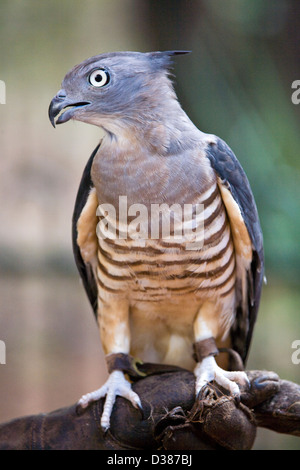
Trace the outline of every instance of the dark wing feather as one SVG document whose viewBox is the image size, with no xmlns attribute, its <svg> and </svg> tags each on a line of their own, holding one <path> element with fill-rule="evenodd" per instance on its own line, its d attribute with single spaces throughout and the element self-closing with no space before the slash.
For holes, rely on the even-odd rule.
<svg viewBox="0 0 300 470">
<path fill-rule="evenodd" d="M 214 143 L 210 143 L 206 151 L 211 164 L 218 176 L 222 179 L 222 183 L 228 188 L 239 207 L 253 245 L 253 254 L 251 268 L 248 274 L 248 312 L 243 312 L 241 306 L 237 308 L 236 318 L 231 331 L 232 346 L 241 356 L 245 364 L 259 307 L 264 271 L 263 237 L 255 202 L 249 182 L 245 173 L 239 162 L 233 152 L 223 140 L 219 139 Z M 247 322 L 242 321 L 247 316 Z"/>
<path fill-rule="evenodd" d="M 91 267 L 91 266 L 83 261 L 77 241 L 78 232 L 77 231 L 77 222 L 85 205 L 90 191 L 93 186 L 91 178 L 91 167 L 95 156 L 99 148 L 100 143 L 93 152 L 88 161 L 84 170 L 79 187 L 77 195 L 73 214 L 72 225 L 72 233 L 73 251 L 76 264 L 86 292 L 96 317 L 97 317 L 97 287 Z"/>
</svg>

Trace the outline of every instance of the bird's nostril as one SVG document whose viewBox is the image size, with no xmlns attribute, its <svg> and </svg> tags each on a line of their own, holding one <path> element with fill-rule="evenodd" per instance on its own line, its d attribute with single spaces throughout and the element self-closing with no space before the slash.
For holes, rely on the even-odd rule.
<svg viewBox="0 0 300 470">
<path fill-rule="evenodd" d="M 66 97 L 66 92 L 64 90 L 60 90 L 57 94 L 57 97 L 61 99 L 65 99 Z"/>
</svg>

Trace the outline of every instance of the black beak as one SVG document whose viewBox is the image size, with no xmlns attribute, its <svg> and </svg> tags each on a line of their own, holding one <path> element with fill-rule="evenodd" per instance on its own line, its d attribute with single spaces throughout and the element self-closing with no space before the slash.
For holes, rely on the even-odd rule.
<svg viewBox="0 0 300 470">
<path fill-rule="evenodd" d="M 60 124 L 66 122 L 72 118 L 74 114 L 77 109 L 90 104 L 90 102 L 72 102 L 68 99 L 65 90 L 60 90 L 57 94 L 52 100 L 49 107 L 48 113 L 50 121 L 54 128 L 56 124 Z M 55 118 L 64 108 L 70 108 L 60 115 L 55 122 Z"/>
<path fill-rule="evenodd" d="M 60 90 L 57 94 L 52 100 L 49 107 L 48 113 L 50 121 L 54 128 L 55 128 L 55 118 L 59 113 L 59 112 L 67 106 L 66 98 L 66 94 L 64 90 Z"/>
</svg>

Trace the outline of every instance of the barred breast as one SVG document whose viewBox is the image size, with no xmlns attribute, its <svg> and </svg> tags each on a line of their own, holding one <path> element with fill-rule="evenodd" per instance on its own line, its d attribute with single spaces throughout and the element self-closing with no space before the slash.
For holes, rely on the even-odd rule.
<svg viewBox="0 0 300 470">
<path fill-rule="evenodd" d="M 154 239 L 150 237 L 146 239 L 118 238 L 99 238 L 97 277 L 98 284 L 99 300 L 107 300 L 112 296 L 123 296 L 129 299 L 131 305 L 152 304 L 158 303 L 162 306 L 167 302 L 179 302 L 180 298 L 188 296 L 198 302 L 217 295 L 221 298 L 225 298 L 234 292 L 235 284 L 235 255 L 230 226 L 217 184 L 215 183 L 193 201 L 193 205 L 202 205 L 203 210 L 200 216 L 193 221 L 194 232 L 202 223 L 202 237 L 195 247 L 191 249 L 191 245 L 187 239 L 176 240 L 173 236 L 169 239 L 161 237 Z M 176 220 L 174 221 L 172 235 L 176 230 Z M 118 224 L 116 234 L 118 235 L 120 227 Z"/>
</svg>

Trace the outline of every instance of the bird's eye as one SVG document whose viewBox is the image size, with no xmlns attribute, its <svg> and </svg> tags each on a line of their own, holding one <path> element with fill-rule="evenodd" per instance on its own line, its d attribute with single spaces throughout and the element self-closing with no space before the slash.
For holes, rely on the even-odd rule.
<svg viewBox="0 0 300 470">
<path fill-rule="evenodd" d="M 107 71 L 103 69 L 96 69 L 98 70 L 94 70 L 89 76 L 89 82 L 92 86 L 97 87 L 102 87 L 108 84 L 110 80 L 110 77 Z"/>
</svg>

